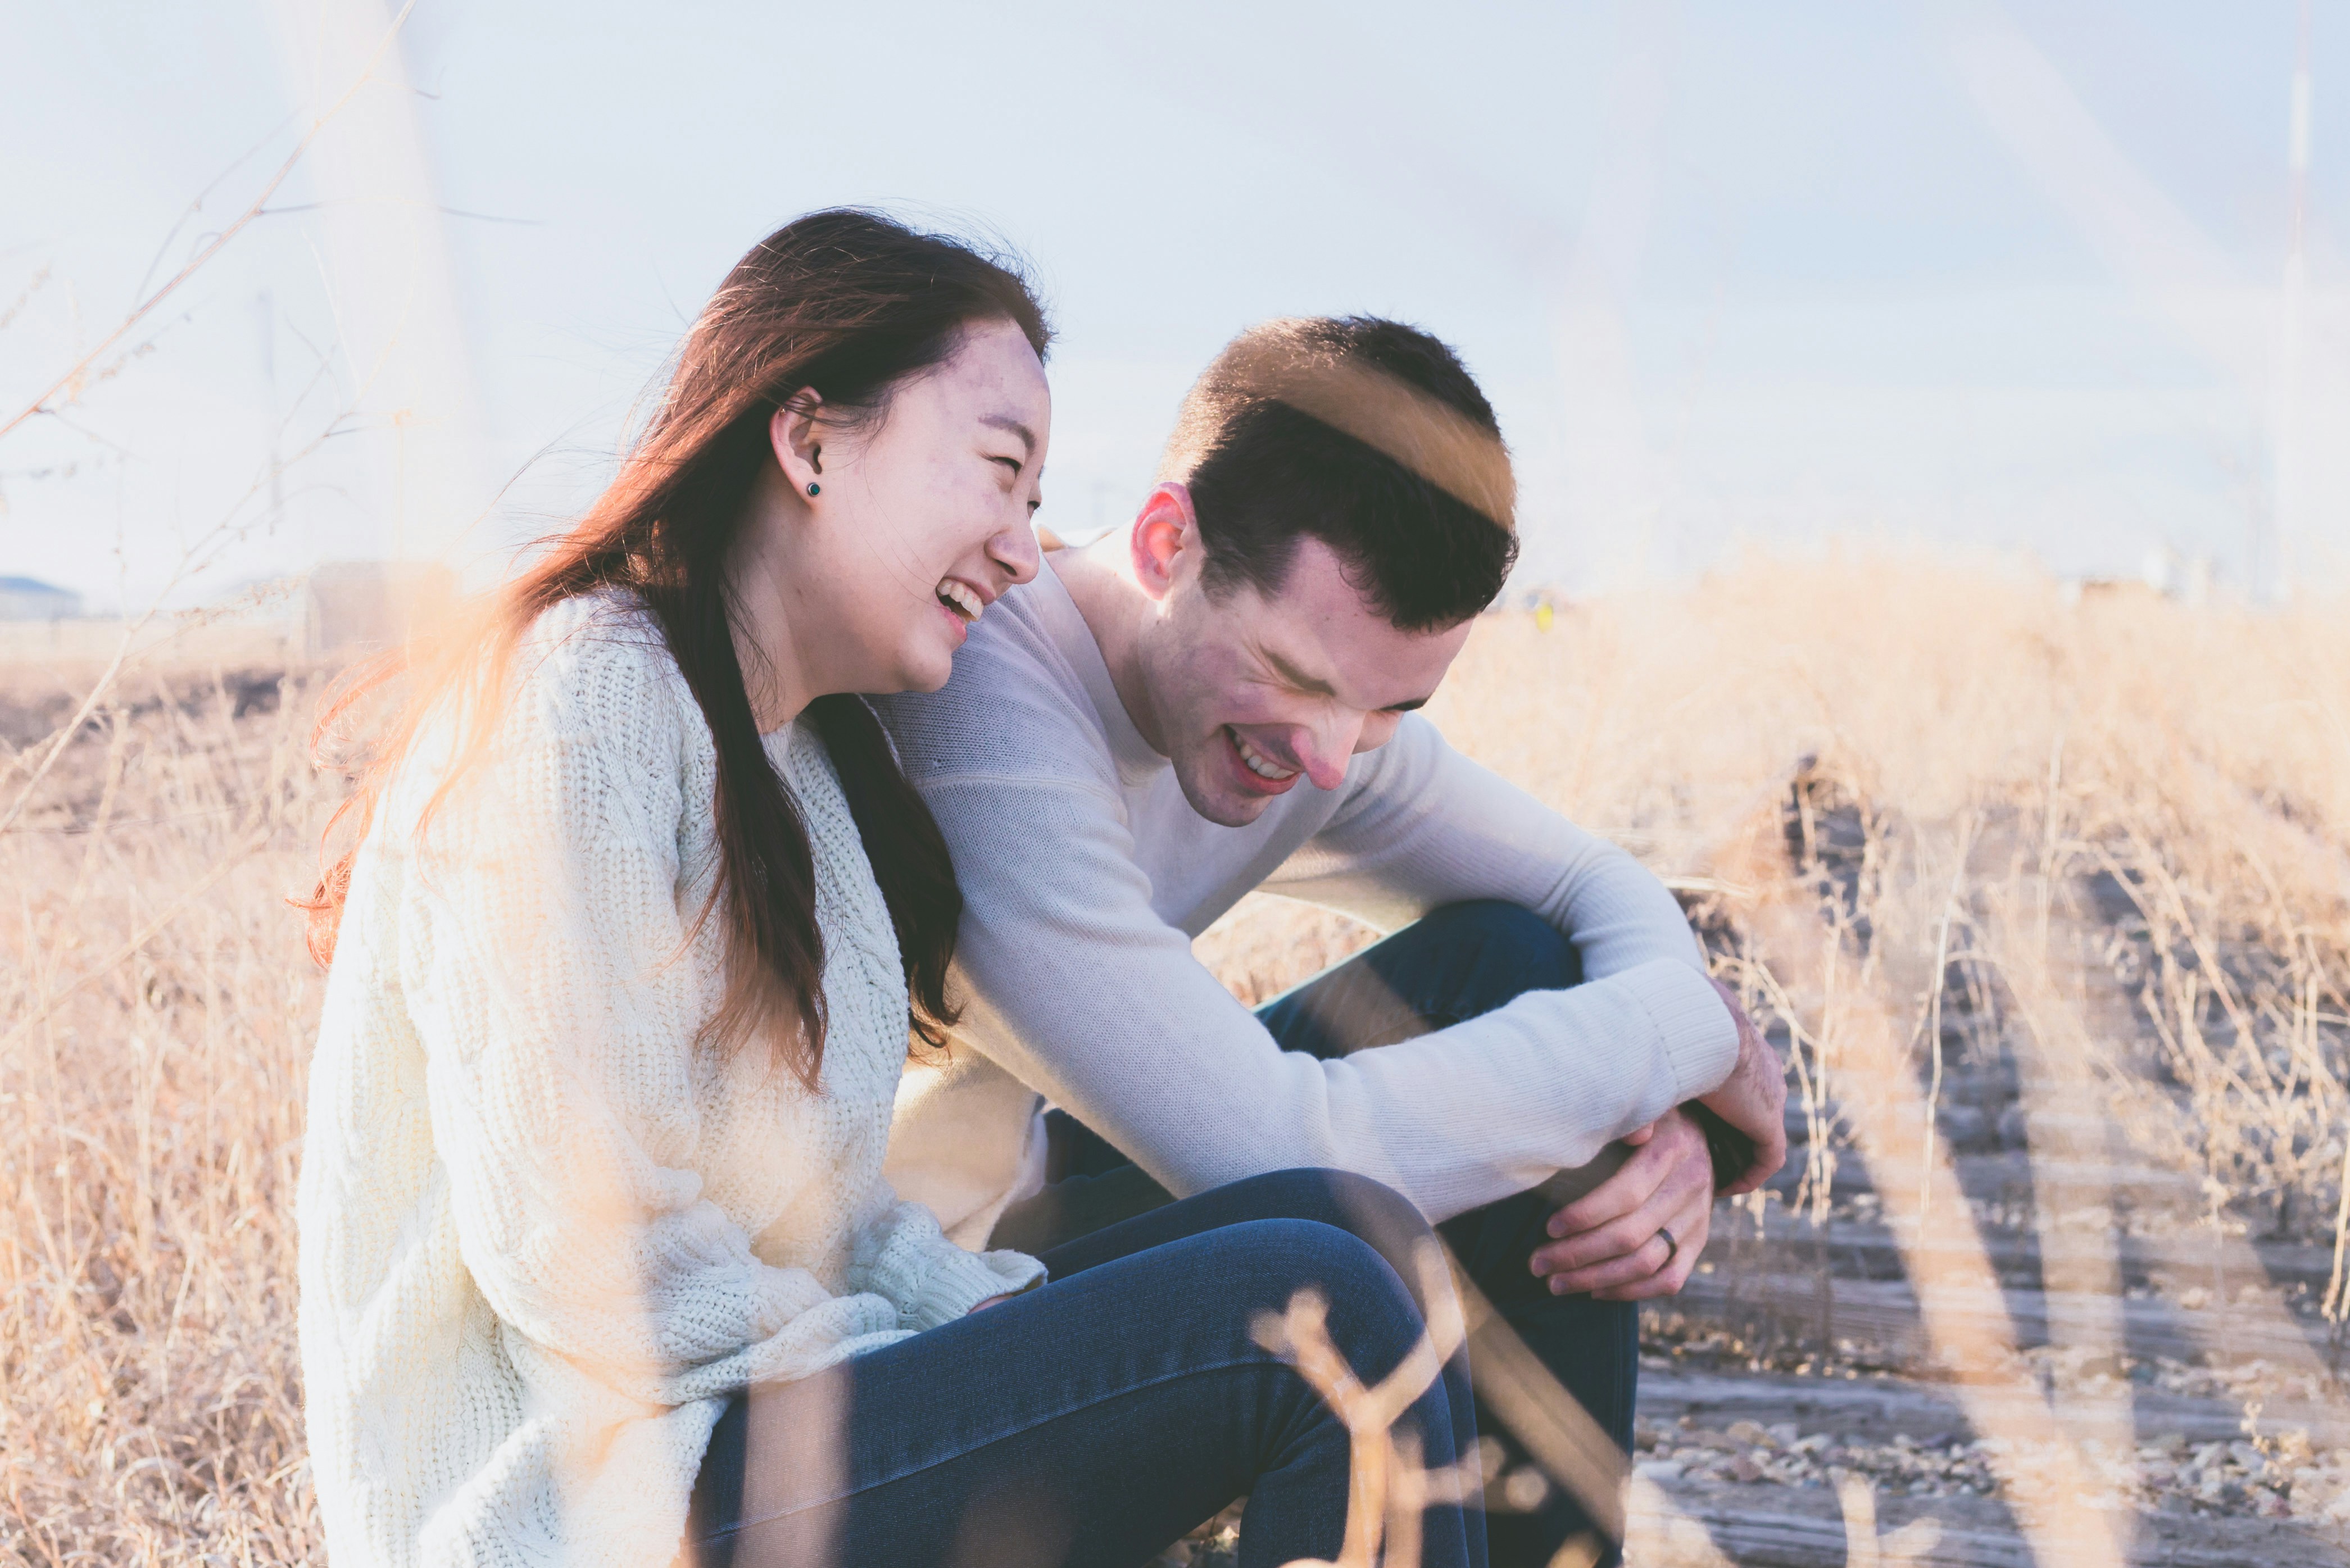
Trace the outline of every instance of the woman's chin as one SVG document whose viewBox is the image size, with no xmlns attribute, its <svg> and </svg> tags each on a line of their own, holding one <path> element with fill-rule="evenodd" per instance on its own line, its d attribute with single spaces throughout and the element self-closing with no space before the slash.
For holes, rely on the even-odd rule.
<svg viewBox="0 0 2350 1568">
<path fill-rule="evenodd" d="M 906 691 L 931 693 L 945 686 L 952 672 L 954 655 L 968 637 L 968 625 L 941 607 L 934 616 L 927 616 L 903 636 L 890 662 L 875 661 L 889 671 L 884 684 L 877 669 L 877 683 L 861 689 L 869 694 Z"/>
<path fill-rule="evenodd" d="M 937 691 L 946 684 L 952 672 L 953 649 L 941 647 L 920 649 L 908 659 L 900 670 L 900 683 L 895 690 L 927 693 Z"/>
</svg>

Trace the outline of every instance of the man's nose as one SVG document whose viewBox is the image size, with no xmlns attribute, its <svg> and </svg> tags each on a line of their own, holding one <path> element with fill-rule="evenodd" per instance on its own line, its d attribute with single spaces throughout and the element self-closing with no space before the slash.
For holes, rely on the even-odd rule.
<svg viewBox="0 0 2350 1568">
<path fill-rule="evenodd" d="M 1363 715 L 1352 712 L 1312 727 L 1306 733 L 1304 744 L 1300 748 L 1300 759 L 1310 783 L 1325 791 L 1337 789 L 1343 783 L 1363 724 Z"/>
<path fill-rule="evenodd" d="M 1041 551 L 1032 524 L 1003 529 L 989 540 L 988 554 L 1005 571 L 1013 585 L 1025 584 L 1035 577 L 1040 568 Z"/>
</svg>

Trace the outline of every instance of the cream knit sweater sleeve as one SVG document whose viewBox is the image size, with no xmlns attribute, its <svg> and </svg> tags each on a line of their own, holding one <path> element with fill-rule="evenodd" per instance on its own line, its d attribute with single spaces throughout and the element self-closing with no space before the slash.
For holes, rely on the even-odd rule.
<svg viewBox="0 0 2350 1568">
<path fill-rule="evenodd" d="M 1027 1255 L 1002 1250 L 973 1253 L 947 1240 L 931 1210 L 919 1203 L 896 1201 L 884 1183 L 877 1190 L 889 1199 L 858 1228 L 853 1258 L 846 1273 L 849 1289 L 877 1293 L 895 1304 L 901 1326 L 915 1330 L 935 1327 L 968 1314 L 982 1301 L 1045 1282 L 1044 1265 Z"/>
</svg>

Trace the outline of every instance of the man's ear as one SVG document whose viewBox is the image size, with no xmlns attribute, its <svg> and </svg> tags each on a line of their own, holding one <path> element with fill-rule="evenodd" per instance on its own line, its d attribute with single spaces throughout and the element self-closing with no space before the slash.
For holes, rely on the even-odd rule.
<svg viewBox="0 0 2350 1568">
<path fill-rule="evenodd" d="M 806 498 L 811 484 L 820 484 L 822 474 L 822 431 L 816 418 L 823 399 L 811 388 L 804 388 L 785 400 L 771 418 L 769 433 L 772 451 L 785 477 L 795 492 Z"/>
<path fill-rule="evenodd" d="M 1161 599 L 1172 586 L 1184 551 L 1200 548 L 1196 514 L 1186 485 L 1172 482 L 1158 484 L 1147 499 L 1130 528 L 1129 549 L 1136 580 L 1151 599 Z"/>
</svg>

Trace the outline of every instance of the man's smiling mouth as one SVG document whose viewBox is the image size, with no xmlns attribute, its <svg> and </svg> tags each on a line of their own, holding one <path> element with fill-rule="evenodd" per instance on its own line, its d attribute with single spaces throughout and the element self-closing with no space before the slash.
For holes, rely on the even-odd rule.
<svg viewBox="0 0 2350 1568">
<path fill-rule="evenodd" d="M 1243 763 L 1253 774 L 1269 783 L 1284 783 L 1297 776 L 1299 770 L 1284 768 L 1250 745 L 1235 728 L 1226 725 L 1226 732 Z"/>
</svg>

